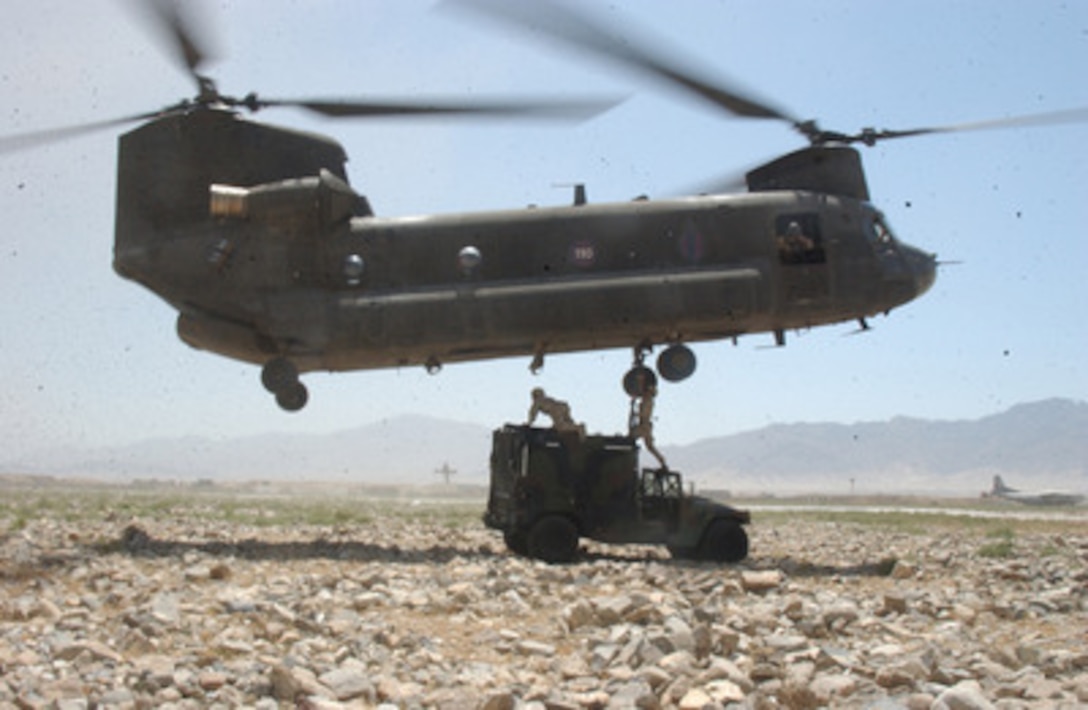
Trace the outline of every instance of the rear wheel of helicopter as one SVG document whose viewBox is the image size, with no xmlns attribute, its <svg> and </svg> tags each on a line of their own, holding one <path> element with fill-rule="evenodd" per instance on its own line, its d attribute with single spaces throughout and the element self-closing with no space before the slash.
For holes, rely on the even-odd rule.
<svg viewBox="0 0 1088 710">
<path fill-rule="evenodd" d="M 308 400 L 308 391 L 305 385 L 300 382 L 296 381 L 294 383 L 279 391 L 275 392 L 276 401 L 279 406 L 286 411 L 293 412 L 301 410 L 306 404 Z"/>
<path fill-rule="evenodd" d="M 266 363 L 262 369 L 261 376 L 262 385 L 271 393 L 277 394 L 297 384 L 299 375 L 298 371 L 294 364 L 284 357 L 276 357 Z"/>
</svg>

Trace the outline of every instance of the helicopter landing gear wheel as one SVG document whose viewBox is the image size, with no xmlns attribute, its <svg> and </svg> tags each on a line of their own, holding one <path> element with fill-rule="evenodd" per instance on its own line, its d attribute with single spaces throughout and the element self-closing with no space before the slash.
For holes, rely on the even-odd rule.
<svg viewBox="0 0 1088 710">
<path fill-rule="evenodd" d="M 691 376 L 696 368 L 696 357 L 692 350 L 685 345 L 675 344 L 662 351 L 657 360 L 657 369 L 662 378 L 670 382 L 679 382 Z"/>
<path fill-rule="evenodd" d="M 286 411 L 293 412 L 301 410 L 306 404 L 308 400 L 308 390 L 299 380 L 299 374 L 296 366 L 285 357 L 276 357 L 271 360 L 262 368 L 261 379 L 263 386 L 275 396 L 278 405 Z"/>
<path fill-rule="evenodd" d="M 645 356 L 653 347 L 645 342 L 634 347 L 634 361 L 632 367 L 625 375 L 623 379 L 623 387 L 628 396 L 632 398 L 639 398 L 645 395 L 649 389 L 657 386 L 657 377 L 651 368 L 644 365 Z"/>
<path fill-rule="evenodd" d="M 308 391 L 305 385 L 297 381 L 284 389 L 277 391 L 275 394 L 276 401 L 279 406 L 286 411 L 293 412 L 301 410 L 306 404 L 308 400 Z"/>
<path fill-rule="evenodd" d="M 299 373 L 294 364 L 284 357 L 276 357 L 266 363 L 262 369 L 261 376 L 262 385 L 270 392 L 275 394 L 288 388 L 298 383 Z"/>
<path fill-rule="evenodd" d="M 623 379 L 623 387 L 628 396 L 633 398 L 637 397 L 641 397 L 652 387 L 656 387 L 657 381 L 657 377 L 651 368 L 644 365 L 636 365 L 629 370 L 625 375 Z"/>
</svg>

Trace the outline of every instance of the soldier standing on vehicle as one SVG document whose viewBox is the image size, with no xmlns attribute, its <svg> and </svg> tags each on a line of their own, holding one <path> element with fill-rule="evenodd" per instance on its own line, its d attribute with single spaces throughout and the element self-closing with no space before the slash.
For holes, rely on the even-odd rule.
<svg viewBox="0 0 1088 710">
<path fill-rule="evenodd" d="M 661 469 L 667 470 L 668 466 L 663 456 L 655 447 L 653 435 L 653 415 L 656 393 L 656 385 L 649 384 L 645 389 L 641 397 L 632 399 L 629 420 L 629 436 L 634 439 L 642 439 L 647 450 L 657 458 L 661 465 Z"/>
<path fill-rule="evenodd" d="M 585 435 L 585 428 L 583 424 L 576 423 L 571 417 L 569 405 L 565 402 L 547 396 L 542 388 L 537 387 L 533 389 L 531 394 L 533 402 L 529 412 L 527 425 L 531 426 L 540 412 L 551 418 L 553 428 L 561 432 L 574 432 L 584 439 Z"/>
</svg>

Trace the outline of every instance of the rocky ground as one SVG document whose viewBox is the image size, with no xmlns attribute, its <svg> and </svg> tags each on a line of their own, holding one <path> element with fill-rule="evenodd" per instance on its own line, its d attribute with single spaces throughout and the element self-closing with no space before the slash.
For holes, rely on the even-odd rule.
<svg viewBox="0 0 1088 710">
<path fill-rule="evenodd" d="M 417 515 L 389 503 L 365 518 L 318 524 L 191 514 L 181 507 L 79 514 L 8 512 L 0 548 L 0 707 L 37 708 L 367 707 L 532 708 L 905 707 L 909 708 L 1076 707 L 1088 706 L 1088 520 L 1042 525 L 912 521 L 910 516 L 769 515 L 752 526 L 752 558 L 731 568 L 670 560 L 664 550 L 587 545 L 584 560 L 554 567 L 510 555 L 497 535 L 478 524 L 479 509 L 447 515 Z"/>
</svg>

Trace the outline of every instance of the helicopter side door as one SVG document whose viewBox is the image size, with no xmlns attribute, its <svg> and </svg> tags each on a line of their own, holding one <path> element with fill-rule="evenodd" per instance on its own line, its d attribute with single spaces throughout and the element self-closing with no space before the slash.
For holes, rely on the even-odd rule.
<svg viewBox="0 0 1088 710">
<path fill-rule="evenodd" d="M 826 246 L 817 212 L 792 212 L 777 215 L 774 224 L 774 237 L 782 289 L 782 306 L 793 309 L 813 310 L 825 307 L 830 299 L 830 279 Z"/>
</svg>

